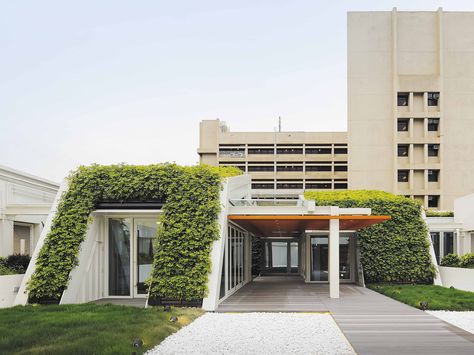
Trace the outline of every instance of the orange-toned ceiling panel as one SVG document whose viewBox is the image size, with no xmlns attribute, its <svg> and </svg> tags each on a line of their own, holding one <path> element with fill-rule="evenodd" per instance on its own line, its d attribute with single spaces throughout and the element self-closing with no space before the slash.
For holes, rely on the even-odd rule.
<svg viewBox="0 0 474 355">
<path fill-rule="evenodd" d="M 358 230 L 390 219 L 390 216 L 338 216 L 286 215 L 229 215 L 228 219 L 239 225 L 243 228 L 260 236 L 265 237 L 286 238 L 297 237 L 306 230 L 329 230 L 329 219 L 340 219 L 340 230 Z"/>
</svg>

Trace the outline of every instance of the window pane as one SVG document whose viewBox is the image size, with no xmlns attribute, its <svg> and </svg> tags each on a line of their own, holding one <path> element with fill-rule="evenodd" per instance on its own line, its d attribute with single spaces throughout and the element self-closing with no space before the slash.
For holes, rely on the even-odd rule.
<svg viewBox="0 0 474 355">
<path fill-rule="evenodd" d="M 137 244 L 137 273 L 138 277 L 137 284 L 137 292 L 140 294 L 146 294 L 148 290 L 145 282 L 149 275 L 152 268 L 154 251 L 153 250 L 153 241 L 156 235 L 157 225 L 156 221 L 152 220 L 136 220 Z"/>
<path fill-rule="evenodd" d="M 110 219 L 109 220 L 109 295 L 120 296 L 130 296 L 130 272 L 131 268 L 130 261 L 130 226 L 131 224 L 129 219 Z"/>
<path fill-rule="evenodd" d="M 444 232 L 444 256 L 448 254 L 454 253 L 454 233 L 452 232 Z"/>
<path fill-rule="evenodd" d="M 440 236 L 439 232 L 430 232 L 431 239 L 433 244 L 434 251 L 435 253 L 436 259 L 439 265 L 440 249 Z"/>
</svg>

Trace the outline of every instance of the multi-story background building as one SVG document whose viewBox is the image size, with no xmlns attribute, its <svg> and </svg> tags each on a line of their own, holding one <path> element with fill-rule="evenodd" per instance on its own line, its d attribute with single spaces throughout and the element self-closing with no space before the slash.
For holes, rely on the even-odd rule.
<svg viewBox="0 0 474 355">
<path fill-rule="evenodd" d="M 276 196 L 282 198 L 295 198 L 305 190 L 322 189 L 347 189 L 348 185 L 347 178 L 347 132 L 233 132 L 222 122 L 218 120 L 205 120 L 200 123 L 200 145 L 198 151 L 201 163 L 224 166 L 229 165 L 238 167 L 252 176 L 252 195 L 257 198 L 268 198 Z"/>
<path fill-rule="evenodd" d="M 200 161 L 212 165 L 235 165 L 252 175 L 252 185 L 255 196 L 289 196 L 299 194 L 305 189 L 378 189 L 420 200 L 426 208 L 453 210 L 454 199 L 474 192 L 474 12 L 399 12 L 395 9 L 387 12 L 348 12 L 348 132 L 230 132 L 227 127 L 218 121 L 202 121 L 200 128 Z"/>
<path fill-rule="evenodd" d="M 453 209 L 453 199 L 474 192 L 474 12 L 444 12 L 440 9 L 435 12 L 399 12 L 395 9 L 390 12 L 349 12 L 348 17 L 348 120 L 349 166 L 349 188 L 354 189 L 368 188 L 379 189 L 414 198 L 423 202 L 428 208 Z"/>
</svg>

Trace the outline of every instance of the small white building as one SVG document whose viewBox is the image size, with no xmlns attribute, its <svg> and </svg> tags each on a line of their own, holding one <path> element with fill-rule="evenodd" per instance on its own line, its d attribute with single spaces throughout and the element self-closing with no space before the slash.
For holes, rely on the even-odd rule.
<svg viewBox="0 0 474 355">
<path fill-rule="evenodd" d="M 59 184 L 48 180 L 3 166 L 0 166 L 0 256 L 4 257 L 13 254 L 26 254 L 31 255 L 35 247 L 46 219 L 50 211 L 51 206 L 59 188 Z"/>
</svg>

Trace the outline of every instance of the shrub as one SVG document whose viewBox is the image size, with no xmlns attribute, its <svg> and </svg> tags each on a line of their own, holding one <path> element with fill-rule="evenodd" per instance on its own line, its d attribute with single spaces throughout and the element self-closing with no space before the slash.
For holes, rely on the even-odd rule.
<svg viewBox="0 0 474 355">
<path fill-rule="evenodd" d="M 25 273 L 31 259 L 32 258 L 28 255 L 20 254 L 14 254 L 7 257 L 4 262 L 5 265 L 18 273 Z"/>
<path fill-rule="evenodd" d="M 464 268 L 474 268 L 474 253 L 469 253 L 467 254 L 466 254 L 461 257 L 460 266 Z"/>
<path fill-rule="evenodd" d="M 454 267 L 459 267 L 461 262 L 461 258 L 456 254 L 447 254 L 447 255 L 443 257 L 440 263 L 441 266 Z"/>
<path fill-rule="evenodd" d="M 9 268 L 4 265 L 0 264 L 0 276 L 3 275 L 10 275 L 15 274 L 17 273 L 13 270 Z"/>
<path fill-rule="evenodd" d="M 361 253 L 361 259 L 366 282 L 397 282 L 406 283 L 410 282 L 426 283 L 431 282 L 435 274 L 435 270 L 432 264 L 429 249 L 428 230 L 421 214 L 421 205 L 413 200 L 381 191 L 367 190 L 347 191 L 313 191 L 305 193 L 305 197 L 316 201 L 318 206 L 338 206 L 342 208 L 372 208 L 372 215 L 388 215 L 392 218 L 385 222 L 360 230 L 358 234 Z"/>
<path fill-rule="evenodd" d="M 219 237 L 217 218 L 220 208 L 219 198 L 222 178 L 242 174 L 238 168 L 222 168 L 203 166 L 181 167 L 174 164 L 160 164 L 144 166 L 134 166 L 121 164 L 108 166 L 94 165 L 88 167 L 82 166 L 68 176 L 68 188 L 61 197 L 51 228 L 36 261 L 36 269 L 27 285 L 31 302 L 58 301 L 68 284 L 71 270 L 77 265 L 79 251 L 86 234 L 91 212 L 100 201 L 109 200 L 121 201 L 132 200 L 157 200 L 164 201 L 163 213 L 160 218 L 161 224 L 158 230 L 152 271 L 148 283 L 151 296 L 186 300 L 202 299 L 207 291 L 207 278 L 211 267 L 210 252 L 213 241 Z"/>
<path fill-rule="evenodd" d="M 427 217 L 454 217 L 454 212 L 452 211 L 440 211 L 426 210 L 425 212 Z"/>
</svg>

